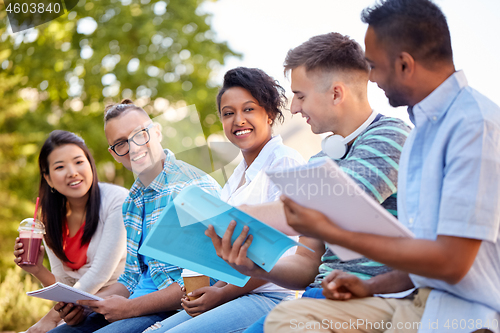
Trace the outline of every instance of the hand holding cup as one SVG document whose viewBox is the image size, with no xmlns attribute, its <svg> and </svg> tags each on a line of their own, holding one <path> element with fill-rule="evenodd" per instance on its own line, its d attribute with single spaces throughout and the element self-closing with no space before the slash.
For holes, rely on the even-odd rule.
<svg viewBox="0 0 500 333">
<path fill-rule="evenodd" d="M 201 294 L 195 297 L 188 295 L 193 291 L 205 287 L 210 286 L 210 279 L 209 277 L 187 269 L 183 269 L 181 275 L 183 279 L 185 291 L 188 297 L 191 301 L 201 296 Z"/>
<path fill-rule="evenodd" d="M 16 241 L 14 248 L 15 263 L 29 273 L 35 274 L 43 265 L 44 246 L 41 246 L 44 232 L 45 234 L 45 229 L 42 223 L 38 220 L 33 220 L 31 217 L 22 221 L 18 229 L 20 234 Z"/>
</svg>

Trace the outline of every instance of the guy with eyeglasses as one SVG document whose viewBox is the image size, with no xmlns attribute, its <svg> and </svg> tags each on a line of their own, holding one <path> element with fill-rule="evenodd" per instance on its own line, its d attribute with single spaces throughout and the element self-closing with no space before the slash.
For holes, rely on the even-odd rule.
<svg viewBox="0 0 500 333">
<path fill-rule="evenodd" d="M 127 255 L 125 271 L 115 283 L 98 294 L 104 301 L 81 301 L 81 305 L 87 306 L 95 312 L 87 316 L 83 307 L 59 302 L 55 307 L 67 324 L 58 327 L 50 332 L 86 332 L 115 333 L 140 332 L 153 324 L 166 318 L 180 308 L 183 282 L 181 276 L 181 268 L 146 257 L 138 254 L 138 249 L 163 210 L 185 186 L 196 185 L 218 196 L 220 187 L 215 180 L 201 171 L 184 162 L 176 160 L 172 152 L 161 147 L 161 132 L 159 126 L 153 123 L 145 111 L 127 99 L 118 104 L 107 107 L 105 113 L 105 130 L 110 152 L 116 160 L 138 176 L 123 206 L 124 221 L 127 231 Z"/>
</svg>

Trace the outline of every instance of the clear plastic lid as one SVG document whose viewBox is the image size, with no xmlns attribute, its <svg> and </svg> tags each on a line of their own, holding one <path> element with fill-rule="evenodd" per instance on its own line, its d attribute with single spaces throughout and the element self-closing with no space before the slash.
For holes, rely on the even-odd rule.
<svg viewBox="0 0 500 333">
<path fill-rule="evenodd" d="M 34 233 L 41 234 L 45 234 L 45 229 L 44 225 L 41 221 L 37 220 L 35 220 L 32 218 L 27 218 L 22 221 L 21 222 L 18 229 L 19 232 L 24 231 L 32 231 L 32 229 Z"/>
</svg>

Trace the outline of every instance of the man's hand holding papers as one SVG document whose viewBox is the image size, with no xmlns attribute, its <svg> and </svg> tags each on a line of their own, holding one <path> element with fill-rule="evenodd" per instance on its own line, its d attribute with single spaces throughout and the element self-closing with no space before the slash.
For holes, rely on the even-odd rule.
<svg viewBox="0 0 500 333">
<path fill-rule="evenodd" d="M 100 301 L 94 301 L 86 300 L 78 301 L 79 305 L 87 306 L 95 312 L 102 314 L 107 321 L 112 322 L 128 318 L 135 316 L 130 311 L 134 309 L 129 304 L 130 300 L 129 299 L 119 295 L 111 295 Z"/>
<path fill-rule="evenodd" d="M 313 238 L 322 239 L 326 229 L 331 233 L 337 231 L 340 233 L 345 230 L 341 229 L 322 213 L 316 210 L 305 207 L 297 203 L 285 195 L 281 195 L 281 199 L 284 205 L 284 210 L 288 225 L 302 235 L 308 236 Z"/>
</svg>

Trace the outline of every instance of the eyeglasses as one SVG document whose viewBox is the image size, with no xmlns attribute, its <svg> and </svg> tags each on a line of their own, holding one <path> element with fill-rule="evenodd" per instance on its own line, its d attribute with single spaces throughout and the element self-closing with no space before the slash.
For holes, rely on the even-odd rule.
<svg viewBox="0 0 500 333">
<path fill-rule="evenodd" d="M 149 131 L 155 124 L 151 123 L 150 125 L 134 134 L 132 137 L 127 140 L 121 141 L 109 147 L 113 152 L 119 156 L 123 156 L 129 153 L 130 143 L 131 141 L 138 146 L 142 146 L 146 144 L 150 141 L 150 136 Z"/>
</svg>

